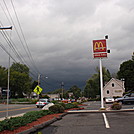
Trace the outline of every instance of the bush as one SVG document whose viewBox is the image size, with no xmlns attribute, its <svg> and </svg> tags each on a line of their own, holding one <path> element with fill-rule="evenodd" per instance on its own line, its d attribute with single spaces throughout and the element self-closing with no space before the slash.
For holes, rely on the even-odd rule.
<svg viewBox="0 0 134 134">
<path fill-rule="evenodd" d="M 117 103 L 113 103 L 111 107 L 112 110 L 120 110 L 122 107 L 122 105 L 116 102 Z"/>
<path fill-rule="evenodd" d="M 55 104 L 59 103 L 59 101 L 57 100 L 52 100 L 54 101 L 50 101 Z"/>
<path fill-rule="evenodd" d="M 65 109 L 62 105 L 56 104 L 50 107 L 49 108 L 50 111 L 54 113 L 63 113 Z"/>
<path fill-rule="evenodd" d="M 78 102 L 73 102 L 72 104 L 77 105 L 82 104 Z"/>
<path fill-rule="evenodd" d="M 79 107 L 75 104 L 69 103 L 65 105 L 65 109 L 77 108 Z"/>
<path fill-rule="evenodd" d="M 56 103 L 64 107 L 65 109 L 65 103 L 61 102 L 60 103 Z"/>
<path fill-rule="evenodd" d="M 34 111 L 28 112 L 22 116 L 20 117 L 13 117 L 9 119 L 6 119 L 2 121 L 0 121 L 0 132 L 4 130 L 13 130 L 19 127 L 24 126 L 27 124 L 37 120 L 39 118 L 46 115 L 51 114 L 53 113 L 48 110 L 42 110 L 40 111 Z"/>
</svg>

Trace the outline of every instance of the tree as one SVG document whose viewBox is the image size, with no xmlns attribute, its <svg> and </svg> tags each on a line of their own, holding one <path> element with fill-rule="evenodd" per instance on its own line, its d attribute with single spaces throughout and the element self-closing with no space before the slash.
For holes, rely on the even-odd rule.
<svg viewBox="0 0 134 134">
<path fill-rule="evenodd" d="M 31 86 L 32 90 L 33 91 L 38 84 L 38 81 L 34 81 L 32 84 L 32 88 Z"/>
<path fill-rule="evenodd" d="M 22 73 L 29 74 L 29 69 L 26 65 L 18 63 L 13 63 L 11 67 L 11 71 L 14 71 Z"/>
<path fill-rule="evenodd" d="M 77 99 L 81 96 L 81 89 L 79 88 L 75 85 L 71 87 L 68 91 L 69 92 L 73 92 L 74 98 Z"/>
<path fill-rule="evenodd" d="M 31 79 L 29 75 L 29 68 L 25 65 L 18 63 L 13 63 L 11 67 L 10 79 L 11 95 L 13 97 L 15 97 L 17 95 L 19 97 L 23 97 L 23 93 L 28 94 L 32 93 L 31 92 Z"/>
<path fill-rule="evenodd" d="M 132 56 L 132 60 L 130 60 L 126 61 L 121 64 L 118 72 L 117 75 L 119 79 L 124 79 L 125 81 L 125 87 L 126 91 L 132 90 L 133 92 L 134 90 L 134 60 Z"/>
<path fill-rule="evenodd" d="M 100 95 L 100 71 L 98 67 L 97 66 L 96 71 L 97 73 L 93 75 L 90 79 L 87 80 L 86 85 L 84 91 L 84 96 L 90 98 L 94 98 L 97 96 L 95 95 Z M 111 78 L 111 75 L 108 69 L 107 68 L 107 71 L 105 67 L 102 67 L 103 79 L 103 86 L 104 84 L 104 83 L 108 82 Z"/>
<path fill-rule="evenodd" d="M 0 87 L 7 87 L 7 69 L 4 67 L 0 66 Z"/>
</svg>

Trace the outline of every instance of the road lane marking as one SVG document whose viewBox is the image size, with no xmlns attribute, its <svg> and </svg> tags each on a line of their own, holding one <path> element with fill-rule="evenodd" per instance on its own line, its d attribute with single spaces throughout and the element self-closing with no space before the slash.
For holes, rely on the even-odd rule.
<svg viewBox="0 0 134 134">
<path fill-rule="evenodd" d="M 102 113 L 104 119 L 105 125 L 106 128 L 110 128 L 109 123 L 108 121 L 105 113 Z"/>
<path fill-rule="evenodd" d="M 9 111 L 13 111 L 17 110 L 28 109 L 35 108 L 35 106 L 33 107 L 29 107 L 16 109 L 8 110 Z M 2 112 L 6 112 L 7 110 L 3 111 L 0 111 L 0 114 Z"/>
</svg>

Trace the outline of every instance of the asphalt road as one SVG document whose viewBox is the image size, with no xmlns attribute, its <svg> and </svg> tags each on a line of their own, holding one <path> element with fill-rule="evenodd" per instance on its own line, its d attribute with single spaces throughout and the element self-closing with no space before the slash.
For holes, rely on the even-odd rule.
<svg viewBox="0 0 134 134">
<path fill-rule="evenodd" d="M 8 107 L 8 115 L 11 116 L 17 115 L 20 114 L 25 113 L 29 111 L 30 111 L 41 110 L 37 108 L 36 108 L 35 104 L 30 105 L 28 104 L 23 105 L 21 104 L 10 104 Z M 3 104 L 0 104 L 0 118 L 6 117 L 7 113 L 6 115 L 7 111 L 7 105 Z"/>
<path fill-rule="evenodd" d="M 104 116 L 102 113 L 92 113 L 74 114 L 69 114 L 62 118 L 64 119 L 57 121 L 49 126 L 40 131 L 36 133 L 37 134 L 40 132 L 40 134 L 134 134 L 134 128 L 133 124 L 134 120 L 134 113 L 132 112 L 125 113 L 109 113 L 105 114 L 107 122 L 105 121 Z"/>
<path fill-rule="evenodd" d="M 36 134 L 40 133 L 41 134 L 81 134 L 134 134 L 134 124 L 133 126 L 134 120 L 134 112 L 120 112 L 116 113 L 85 113 L 73 114 L 69 114 L 63 117 L 61 120 L 57 121 L 49 126 L 35 133 Z M 95 109 L 93 110 L 100 108 L 100 102 L 88 102 L 86 108 L 89 109 Z M 133 108 L 133 105 L 123 105 L 123 107 L 124 109 Z M 112 105 L 110 104 L 109 104 L 105 106 Z"/>
</svg>

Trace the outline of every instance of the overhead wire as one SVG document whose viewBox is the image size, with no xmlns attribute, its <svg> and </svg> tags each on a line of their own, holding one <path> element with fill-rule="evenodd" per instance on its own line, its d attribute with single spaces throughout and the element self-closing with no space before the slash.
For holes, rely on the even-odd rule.
<svg viewBox="0 0 134 134">
<path fill-rule="evenodd" d="M 16 56 L 20 59 L 21 62 L 22 62 L 23 64 L 26 64 L 31 69 L 31 67 L 29 65 L 26 61 L 26 60 L 24 60 L 23 56 L 17 51 L 17 48 L 15 44 L 11 39 L 12 43 L 9 41 L 10 43 L 8 43 L 14 52 Z M 21 40 L 21 37 L 19 36 L 19 34 L 16 28 L 10 13 L 9 11 L 5 1 L 3 0 L 5 6 L 7 11 L 10 17 L 10 19 L 8 17 L 3 7 L 2 7 L 2 4 L 0 4 L 1 5 L 1 7 L 4 12 L 4 13 L 6 15 L 6 17 L 8 20 L 10 24 L 12 20 L 12 22 L 15 28 L 15 30 L 17 32 L 17 34 L 21 42 L 23 44 L 22 40 Z M 7 38 L 8 34 L 7 35 L 4 34 L 3 36 L 7 42 L 8 42 L 7 40 L 9 39 Z M 15 48 L 13 47 L 14 44 Z M 4 33 L 5 31 L 3 31 Z M 23 46 L 25 48 L 24 45 Z M 10 44 L 13 44 L 13 45 Z M 11 21 L 10 20 L 11 19 Z M 6 36 L 4 37 L 4 36 Z M 6 38 L 5 37 L 6 37 Z M 26 50 L 26 49 L 25 49 Z M 23 59 L 23 60 L 22 59 Z M 36 71 L 35 72 L 36 72 Z"/>
<path fill-rule="evenodd" d="M 12 50 L 18 59 L 20 62 L 21 60 L 21 63 L 25 64 L 25 61 L 22 56 L 16 49 L 14 46 L 15 46 L 15 45 L 13 41 L 10 39 L 9 38 L 8 33 L 7 35 L 6 31 L 2 30 L 0 32 L 9 46 Z M 15 61 L 16 64 L 17 62 L 6 49 L 2 44 L 2 42 L 0 45 L 5 52 Z M 35 76 L 30 70 L 30 72 L 32 75 L 32 76 L 36 77 Z M 1 25 L 3 26 L 1 22 L 0 20 Z M 29 65 L 26 66 L 31 67 Z M 12 45 L 13 43 L 14 45 Z M 23 60 L 24 60 L 24 61 L 23 62 Z"/>
<path fill-rule="evenodd" d="M 6 8 L 8 14 L 13 25 L 18 37 L 21 44 L 29 59 L 30 59 L 30 57 L 27 51 L 21 38 L 21 36 L 20 36 L 15 24 L 9 11 L 6 3 L 5 0 L 3 0 L 3 2 Z M 26 63 L 29 65 L 27 62 Z M 32 66 L 31 67 L 32 69 Z"/>
<path fill-rule="evenodd" d="M 3 0 L 3 2 L 6 8 L 7 12 L 9 16 L 9 18 L 7 15 L 3 7 L 2 8 L 2 4 L 0 2 L 1 7 L 4 12 L 4 13 L 6 16 L 6 17 L 10 23 L 10 24 L 12 23 L 17 34 L 21 44 L 22 44 L 23 48 L 25 51 L 32 65 L 36 71 L 33 71 L 32 72 L 30 70 L 31 75 L 35 77 L 38 75 L 35 75 L 35 74 L 40 73 L 37 67 L 36 66 L 31 53 L 28 47 L 28 45 L 22 29 L 17 13 L 15 9 L 15 7 L 13 1 L 11 0 L 11 4 L 13 8 L 18 24 L 19 28 L 21 32 L 22 38 L 23 36 L 24 43 L 23 42 L 16 27 L 11 15 L 8 9 L 8 7 L 5 1 L 6 0 Z M 3 31 L 2 35 L 5 39 L 8 44 L 9 45 L 16 56 L 17 58 L 18 56 L 18 60 L 22 62 L 20 63 L 26 64 L 31 70 L 31 67 L 26 61 L 18 50 L 15 44 L 11 39 L 11 42 L 8 38 L 8 34 L 5 33 L 5 31 Z M 5 52 L 16 62 L 16 61 L 1 43 L 0 45 Z M 51 86 L 53 85 L 49 83 L 44 80 L 43 80 L 48 86 L 54 88 Z M 33 72 L 36 73 L 34 74 L 33 73 Z M 25 47 L 26 44 L 26 49 Z M 23 44 L 25 43 L 25 45 Z"/>
<path fill-rule="evenodd" d="M 26 47 L 28 51 L 29 55 L 29 59 L 31 59 L 32 63 L 31 61 L 32 64 L 38 72 L 39 72 L 38 68 L 36 66 L 33 58 L 30 51 L 25 37 L 20 23 L 17 13 L 15 9 L 15 7 L 13 1 L 14 0 L 11 0 L 11 3 L 16 17 L 20 30 L 23 38 L 26 45 Z"/>
</svg>

